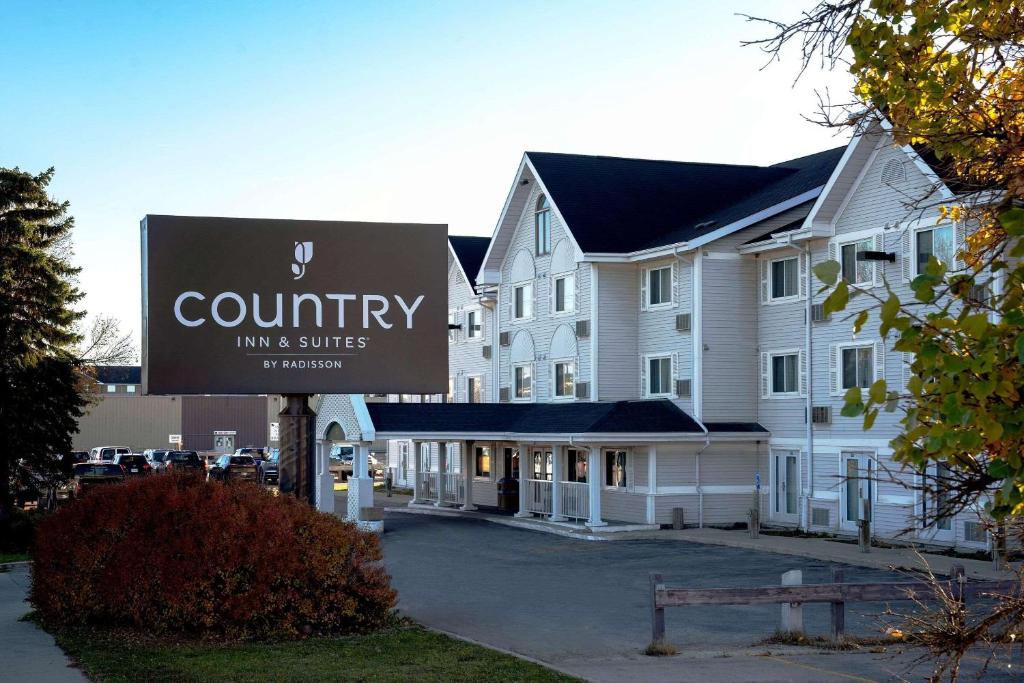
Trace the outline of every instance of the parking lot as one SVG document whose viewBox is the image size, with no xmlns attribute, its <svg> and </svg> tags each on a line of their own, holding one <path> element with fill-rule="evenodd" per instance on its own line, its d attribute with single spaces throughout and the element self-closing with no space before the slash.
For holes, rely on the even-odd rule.
<svg viewBox="0 0 1024 683">
<path fill-rule="evenodd" d="M 638 654 L 650 640 L 649 572 L 660 571 L 669 585 L 684 587 L 760 586 L 779 583 L 782 572 L 802 568 L 805 583 L 829 582 L 832 564 L 797 557 L 732 548 L 662 540 L 588 542 L 490 524 L 479 520 L 392 513 L 386 518 L 385 561 L 400 596 L 399 610 L 426 625 L 539 659 L 595 680 L 633 677 L 638 680 L 852 680 L 887 680 L 904 670 L 911 657 L 892 659 L 891 652 L 883 654 L 814 654 L 804 649 L 784 658 L 746 657 L 752 645 L 773 634 L 779 623 L 779 606 L 673 608 L 667 611 L 667 637 L 682 651 L 682 658 L 648 658 Z M 847 628 L 854 635 L 878 635 L 877 616 L 883 605 L 848 604 Z M 896 573 L 844 565 L 846 581 L 861 582 L 905 579 Z M 804 619 L 808 633 L 827 634 L 828 605 L 806 605 Z M 724 667 L 723 653 L 730 653 L 729 667 Z M 907 678 L 921 679 L 922 670 Z"/>
</svg>

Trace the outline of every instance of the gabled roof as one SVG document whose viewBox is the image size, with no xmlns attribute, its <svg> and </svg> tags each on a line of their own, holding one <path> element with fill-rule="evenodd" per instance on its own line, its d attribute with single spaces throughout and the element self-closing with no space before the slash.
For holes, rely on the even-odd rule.
<svg viewBox="0 0 1024 683">
<path fill-rule="evenodd" d="M 585 253 L 627 253 L 688 241 L 824 185 L 845 148 L 839 148 L 765 167 L 634 159 L 527 151 L 527 156 L 580 247 Z"/>
<path fill-rule="evenodd" d="M 132 366 L 108 365 L 106 366 L 95 366 L 95 373 L 97 381 L 104 384 L 141 384 L 141 366 Z"/>
<path fill-rule="evenodd" d="M 696 421 L 670 401 L 663 399 L 639 401 L 519 404 L 505 403 L 367 403 L 366 407 L 376 433 L 403 434 L 440 432 L 474 434 L 582 434 L 631 433 L 672 434 L 687 433 L 704 435 L 704 431 Z"/>
<path fill-rule="evenodd" d="M 449 244 L 464 273 L 471 288 L 476 289 L 476 277 L 488 248 L 490 241 L 489 237 L 467 236 L 448 236 Z"/>
</svg>

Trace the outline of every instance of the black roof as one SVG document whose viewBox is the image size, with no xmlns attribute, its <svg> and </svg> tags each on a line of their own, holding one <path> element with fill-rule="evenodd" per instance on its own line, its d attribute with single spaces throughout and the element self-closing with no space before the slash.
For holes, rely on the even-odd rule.
<svg viewBox="0 0 1024 683">
<path fill-rule="evenodd" d="M 449 236 L 449 241 L 456 257 L 469 280 L 469 285 L 475 289 L 477 274 L 481 266 L 490 242 L 490 237 L 466 236 Z"/>
<path fill-rule="evenodd" d="M 845 146 L 766 167 L 637 159 L 538 152 L 526 153 L 580 246 L 585 252 L 622 253 L 687 241 L 825 184 L 845 150 Z"/>
<path fill-rule="evenodd" d="M 668 399 L 638 401 L 522 404 L 504 403 L 368 403 L 367 408 L 376 431 L 387 433 L 417 432 L 516 433 L 704 433 L 699 424 Z"/>
<path fill-rule="evenodd" d="M 770 433 L 767 429 L 759 423 L 753 422 L 705 422 L 705 426 L 710 433 L 722 432 L 741 433 Z"/>
<path fill-rule="evenodd" d="M 132 366 L 108 365 L 108 366 L 95 366 L 96 379 L 99 383 L 108 384 L 141 384 L 141 366 Z"/>
</svg>

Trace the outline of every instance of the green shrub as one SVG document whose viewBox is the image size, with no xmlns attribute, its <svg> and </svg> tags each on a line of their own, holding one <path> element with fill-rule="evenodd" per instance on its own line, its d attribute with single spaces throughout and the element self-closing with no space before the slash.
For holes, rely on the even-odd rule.
<svg viewBox="0 0 1024 683">
<path fill-rule="evenodd" d="M 198 477 L 178 474 L 147 477 L 95 489 L 42 522 L 37 533 L 31 600 L 44 621 L 55 626 L 131 627 L 154 632 L 242 638 L 349 633 L 376 629 L 387 623 L 397 597 L 382 566 L 378 538 L 287 496 L 277 497 L 257 485 L 209 483 Z"/>
</svg>

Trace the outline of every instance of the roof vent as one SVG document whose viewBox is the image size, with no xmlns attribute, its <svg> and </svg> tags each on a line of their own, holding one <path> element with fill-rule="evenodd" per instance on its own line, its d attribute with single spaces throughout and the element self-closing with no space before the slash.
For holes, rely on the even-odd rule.
<svg viewBox="0 0 1024 683">
<path fill-rule="evenodd" d="M 896 159 L 890 159 L 884 166 L 881 175 L 881 184 L 890 186 L 907 181 L 905 168 L 902 162 Z"/>
</svg>

